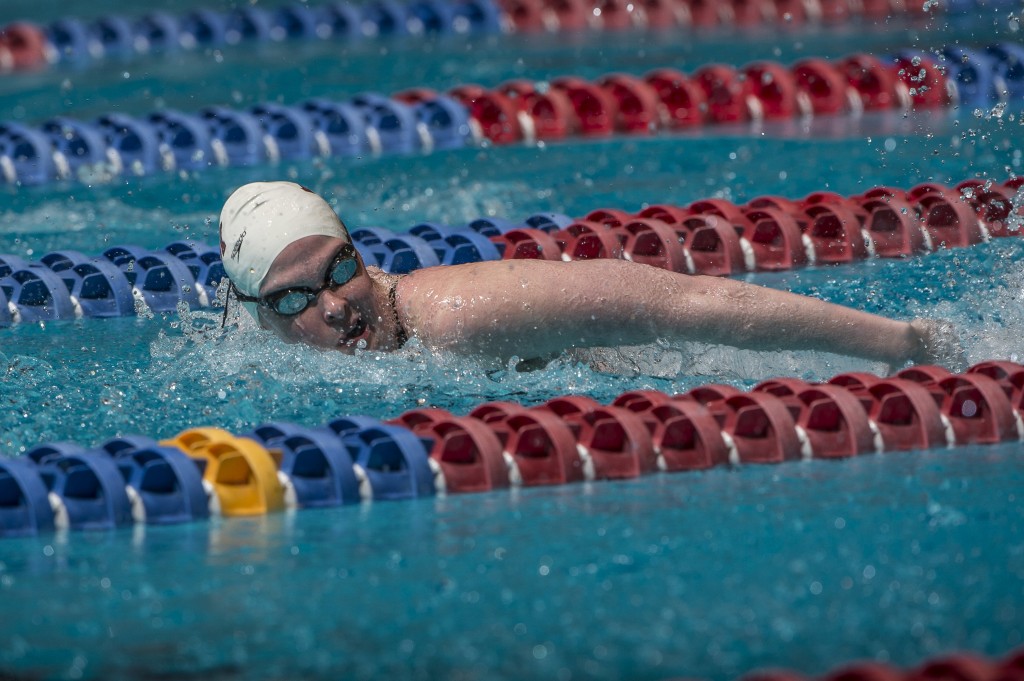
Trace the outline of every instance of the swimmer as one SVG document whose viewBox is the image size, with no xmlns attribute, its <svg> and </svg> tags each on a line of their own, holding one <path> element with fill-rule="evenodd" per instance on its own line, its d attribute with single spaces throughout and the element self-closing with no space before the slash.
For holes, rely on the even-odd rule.
<svg viewBox="0 0 1024 681">
<path fill-rule="evenodd" d="M 365 265 L 335 211 L 320 196 L 292 182 L 257 182 L 240 187 L 227 199 L 220 217 L 220 251 L 234 294 L 261 325 L 287 341 L 352 353 L 358 348 L 392 351 L 414 336 L 426 347 L 498 358 L 545 359 L 570 349 L 638 345 L 660 340 L 691 341 L 761 350 L 816 350 L 900 365 L 907 363 L 949 363 L 955 360 L 957 344 L 950 325 L 928 320 L 898 321 L 811 298 L 724 278 L 678 273 L 624 260 L 606 259 L 567 262 L 508 260 L 425 268 L 399 277 Z"/>
</svg>

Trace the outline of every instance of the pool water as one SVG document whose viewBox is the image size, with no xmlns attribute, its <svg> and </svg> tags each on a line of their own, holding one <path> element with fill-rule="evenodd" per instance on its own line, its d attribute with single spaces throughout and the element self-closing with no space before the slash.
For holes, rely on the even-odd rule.
<svg viewBox="0 0 1024 681">
<path fill-rule="evenodd" d="M 904 666 L 954 648 L 998 655 L 1024 642 L 1024 548 L 1020 443 L 648 477 L 634 481 L 490 493 L 115 532 L 53 535 L 0 542 L 0 678 L 313 678 L 591 679 L 734 678 L 759 666 L 785 667 L 814 675 L 850 659 L 873 658 Z M 579 215 L 599 207 L 626 208 L 720 195 L 741 202 L 765 193 L 796 197 L 824 188 L 850 195 L 883 184 L 900 186 L 1022 174 L 1020 111 L 1004 110 L 870 116 L 750 127 L 714 127 L 690 134 L 457 150 L 430 155 L 332 160 L 29 188 L 0 187 L 0 252 L 35 258 L 56 248 L 95 253 L 120 242 L 156 248 L 183 237 L 213 243 L 215 215 L 232 188 L 254 179 L 293 178 L 333 199 L 347 223 L 403 229 L 423 220 L 457 223 L 487 214 L 518 218 L 543 209 Z M 151 317 L 22 325 L 0 330 L 0 452 L 14 456 L 43 441 L 72 440 L 88 445 L 129 432 L 165 438 L 191 426 L 217 425 L 240 433 L 270 419 L 317 425 L 344 413 L 390 418 L 424 404 L 463 413 L 485 400 L 509 399 L 533 405 L 560 394 L 584 393 L 604 402 L 638 387 L 677 393 L 709 381 L 745 386 L 782 374 L 820 380 L 846 370 L 886 370 L 882 366 L 820 353 L 761 353 L 689 346 L 645 348 L 622 353 L 612 374 L 566 358 L 528 375 L 410 347 L 390 355 L 334 356 L 284 344 L 247 325 L 222 333 L 216 310 Z M 0 118 L 36 123 L 50 116 L 246 104 L 412 87 L 603 73 L 778 59 L 1013 39 L 1016 23 L 998 13 L 951 23 L 848 28 L 802 34 L 618 35 L 383 42 L 250 47 L 0 78 Z M 1006 240 L 909 259 L 746 276 L 749 280 L 900 318 L 936 315 L 959 324 L 969 359 L 1024 359 L 1024 244 Z M 19 3 L 10 19 L 129 12 L 125 3 Z"/>
</svg>

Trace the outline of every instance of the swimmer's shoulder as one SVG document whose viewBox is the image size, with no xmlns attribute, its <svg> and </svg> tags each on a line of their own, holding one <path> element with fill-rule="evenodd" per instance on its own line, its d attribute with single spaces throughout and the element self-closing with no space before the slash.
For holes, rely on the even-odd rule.
<svg viewBox="0 0 1024 681">
<path fill-rule="evenodd" d="M 373 281 L 388 288 L 393 288 L 399 281 L 408 275 L 402 274 L 395 274 L 386 272 L 375 265 L 366 265 L 366 272 Z"/>
</svg>

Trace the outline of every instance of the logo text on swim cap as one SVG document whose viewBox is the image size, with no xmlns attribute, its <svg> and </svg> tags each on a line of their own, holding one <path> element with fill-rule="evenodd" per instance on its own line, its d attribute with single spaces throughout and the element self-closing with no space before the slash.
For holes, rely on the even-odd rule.
<svg viewBox="0 0 1024 681">
<path fill-rule="evenodd" d="M 238 259 L 241 247 L 244 239 L 246 235 L 246 230 L 243 230 L 236 241 L 233 247 L 231 254 L 232 259 Z"/>
</svg>

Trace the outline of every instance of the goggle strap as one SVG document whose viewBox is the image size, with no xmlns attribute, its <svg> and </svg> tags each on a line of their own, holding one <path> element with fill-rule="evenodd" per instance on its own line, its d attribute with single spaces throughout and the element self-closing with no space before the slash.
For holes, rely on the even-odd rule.
<svg viewBox="0 0 1024 681">
<path fill-rule="evenodd" d="M 228 288 L 225 295 L 224 308 L 221 327 L 222 329 L 226 327 L 226 323 L 228 316 L 229 303 L 234 294 L 237 294 L 237 290 L 233 282 L 229 280 Z"/>
</svg>

